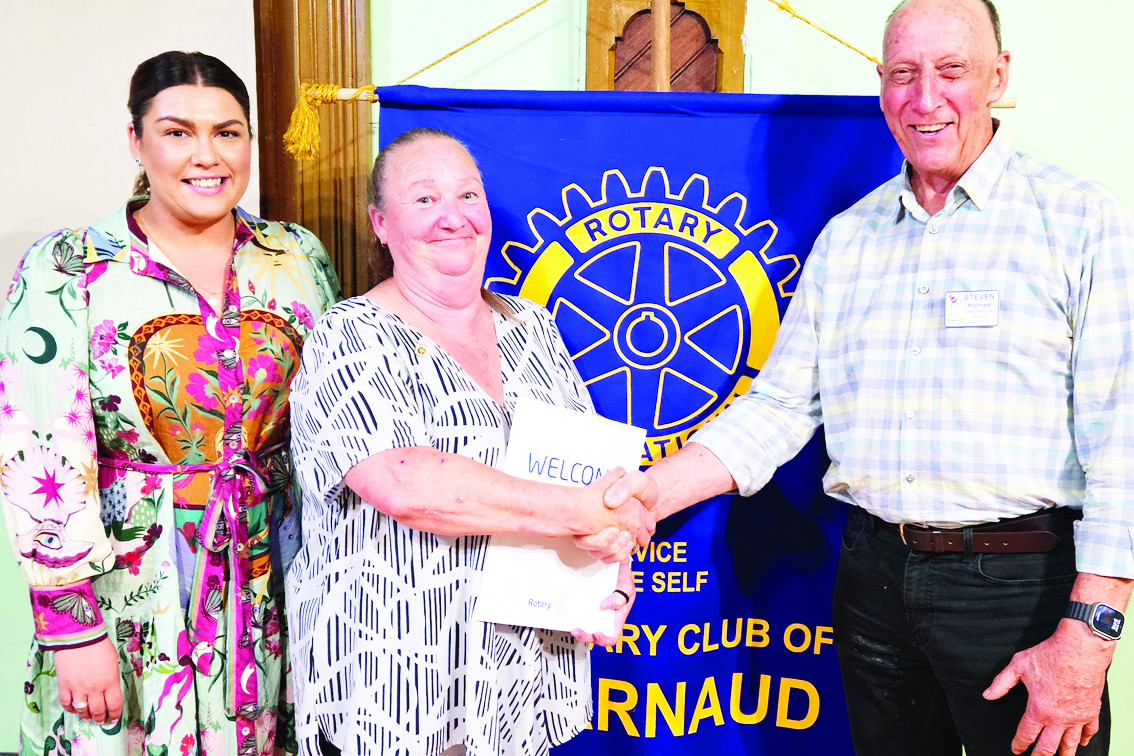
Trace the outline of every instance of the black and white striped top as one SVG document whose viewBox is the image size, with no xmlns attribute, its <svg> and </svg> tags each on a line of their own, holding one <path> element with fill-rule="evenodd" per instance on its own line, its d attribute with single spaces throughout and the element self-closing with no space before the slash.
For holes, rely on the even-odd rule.
<svg viewBox="0 0 1134 756">
<path fill-rule="evenodd" d="M 366 503 L 342 483 L 345 473 L 364 458 L 395 447 L 428 446 L 495 466 L 502 462 L 513 406 L 524 396 L 581 411 L 594 412 L 586 390 L 547 311 L 523 299 L 504 297 L 513 319 L 494 312 L 507 412 L 495 403 L 444 350 L 398 317 L 362 297 L 335 305 L 320 321 L 305 343 L 301 369 L 291 388 L 293 449 L 302 495 L 303 546 L 288 575 L 287 596 L 300 751 L 308 756 L 318 756 L 318 730 L 346 755 L 355 754 L 430 756 L 462 743 L 470 754 L 543 754 L 585 727 L 590 707 L 590 670 L 586 647 L 564 633 L 472 621 L 476 585 L 487 538 L 440 536 L 406 527 Z"/>
</svg>

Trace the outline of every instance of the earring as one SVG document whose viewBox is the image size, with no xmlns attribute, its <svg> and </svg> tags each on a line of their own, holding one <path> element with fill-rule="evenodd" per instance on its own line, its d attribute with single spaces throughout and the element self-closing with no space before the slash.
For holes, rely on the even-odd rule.
<svg viewBox="0 0 1134 756">
<path fill-rule="evenodd" d="M 135 160 L 135 162 L 140 168 L 141 164 L 141 159 L 136 157 Z"/>
</svg>

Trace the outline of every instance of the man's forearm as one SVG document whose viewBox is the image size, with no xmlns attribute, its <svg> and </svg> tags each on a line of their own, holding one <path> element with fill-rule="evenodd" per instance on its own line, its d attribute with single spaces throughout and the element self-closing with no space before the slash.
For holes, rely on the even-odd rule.
<svg viewBox="0 0 1134 756">
<path fill-rule="evenodd" d="M 1130 596 L 1134 580 L 1081 573 L 1076 578 L 1070 596 L 1070 600 L 1087 604 L 1104 603 L 1120 611 L 1124 611 Z M 1065 618 L 1059 623 L 1055 636 L 1079 648 L 1078 653 L 1088 653 L 1098 656 L 1103 669 L 1109 664 L 1116 647 L 1116 643 L 1096 637 L 1093 632 L 1085 623 L 1075 619 Z"/>
<path fill-rule="evenodd" d="M 1092 574 L 1080 573 L 1077 578 L 1071 592 L 1070 600 L 1092 604 L 1101 602 L 1120 610 L 1124 611 L 1130 596 L 1134 581 L 1130 579 L 1101 576 Z"/>
<path fill-rule="evenodd" d="M 659 520 L 705 499 L 734 490 L 736 485 L 732 475 L 721 461 L 707 447 L 692 441 L 676 453 L 660 460 L 648 470 L 647 475 L 653 478 L 659 489 L 658 504 L 654 513 Z"/>
</svg>

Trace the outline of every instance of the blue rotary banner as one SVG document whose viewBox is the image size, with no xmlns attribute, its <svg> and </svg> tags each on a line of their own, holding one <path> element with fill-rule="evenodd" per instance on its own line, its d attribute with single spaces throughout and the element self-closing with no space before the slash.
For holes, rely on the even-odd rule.
<svg viewBox="0 0 1134 756">
<path fill-rule="evenodd" d="M 383 144 L 412 126 L 443 128 L 465 142 L 480 165 L 493 218 L 493 241 L 486 276 L 490 289 L 525 296 L 551 309 L 601 414 L 647 429 L 643 466 L 673 452 L 747 387 L 763 365 L 811 245 L 826 221 L 897 172 L 901 159 L 873 98 L 710 94 L 468 91 L 404 87 L 379 88 L 379 137 Z M 716 497 L 660 524 L 654 543 L 634 556 L 637 601 L 618 646 L 594 652 L 594 711 L 591 730 L 555 751 L 560 755 L 649 753 L 850 754 L 846 715 L 832 642 L 830 599 L 845 507 L 822 494 L 821 477 L 828 463 L 818 436 L 755 497 Z"/>
</svg>

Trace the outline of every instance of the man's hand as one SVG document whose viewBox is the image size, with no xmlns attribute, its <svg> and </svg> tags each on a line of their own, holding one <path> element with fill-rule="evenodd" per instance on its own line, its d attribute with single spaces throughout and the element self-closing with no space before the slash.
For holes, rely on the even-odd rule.
<svg viewBox="0 0 1134 756">
<path fill-rule="evenodd" d="M 649 475 L 640 471 L 635 470 L 627 473 L 613 483 L 606 491 L 604 495 L 604 504 L 610 509 L 615 509 L 623 505 L 632 498 L 639 500 L 643 506 L 652 511 L 656 509 L 659 496 L 659 489 L 654 479 Z"/>
<path fill-rule="evenodd" d="M 1007 667 L 997 675 L 983 695 L 988 701 L 1000 698 L 1019 682 L 1023 682 L 1028 692 L 1027 707 L 1011 744 L 1013 753 L 1021 754 L 1034 742 L 1034 756 L 1051 756 L 1057 752 L 1062 756 L 1072 756 L 1079 745 L 1086 745 L 1099 729 L 1099 715 L 1106 670 L 1113 656 L 1114 644 L 1095 637 L 1082 621 L 1063 619 L 1050 638 L 1035 646 L 1016 653 Z"/>
<path fill-rule="evenodd" d="M 649 543 L 656 529 L 656 523 L 653 515 L 637 498 L 632 498 L 610 512 L 616 523 L 613 527 L 621 534 L 614 539 L 617 546 L 616 553 L 612 553 L 602 560 L 609 563 L 627 561 L 634 546 L 645 548 Z M 600 532 L 607 532 L 612 528 L 608 528 Z"/>
<path fill-rule="evenodd" d="M 735 490 L 736 484 L 731 474 L 721 461 L 705 447 L 695 442 L 689 442 L 674 454 L 665 457 L 650 467 L 647 473 L 632 471 L 612 480 L 601 479 L 605 489 L 604 505 L 613 510 L 637 501 L 659 520 L 709 497 Z M 619 551 L 618 547 L 626 545 L 626 538 L 620 535 L 617 528 L 607 528 L 589 536 L 576 536 L 576 544 L 596 558 Z M 644 548 L 649 542 L 636 538 L 638 546 Z"/>
<path fill-rule="evenodd" d="M 118 651 L 108 637 L 95 644 L 79 648 L 54 651 L 54 660 L 60 703 L 64 710 L 77 715 L 82 718 L 102 724 L 118 722 L 123 709 Z"/>
<path fill-rule="evenodd" d="M 603 477 L 591 484 L 587 488 L 599 493 L 608 512 L 608 521 L 613 523 L 594 534 L 575 537 L 576 544 L 593 557 L 608 563 L 627 561 L 636 545 L 643 548 L 648 544 L 657 526 L 653 513 L 645 507 L 640 499 L 633 495 L 614 506 L 607 502 L 606 495 L 612 486 L 629 476 L 644 481 L 645 477 L 638 470 L 628 474 L 620 467 L 606 473 Z M 636 491 L 635 484 L 630 484 L 629 491 Z"/>
<path fill-rule="evenodd" d="M 608 509 L 615 510 L 637 502 L 651 512 L 652 517 L 658 498 L 658 488 L 653 479 L 640 471 L 634 470 L 614 479 L 605 490 L 603 502 Z M 608 562 L 624 561 L 610 556 L 620 554 L 625 547 L 627 556 L 635 545 L 644 549 L 648 544 L 648 539 L 643 543 L 640 538 L 634 540 L 630 539 L 627 533 L 615 527 L 608 527 L 595 534 L 575 537 L 576 545 L 595 558 Z M 607 480 L 605 475 L 599 483 Z M 655 531 L 651 527 L 650 535 Z"/>
</svg>

